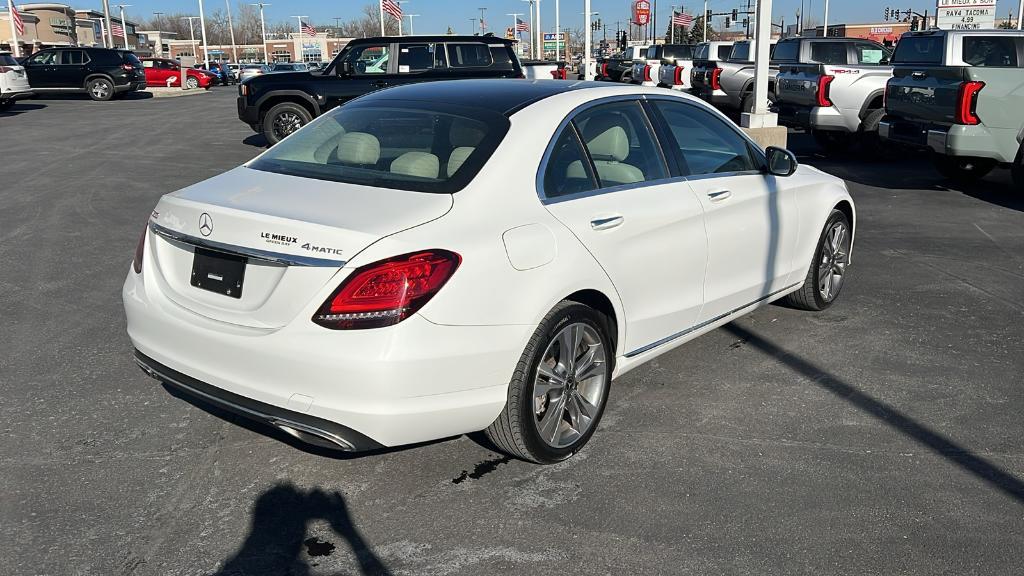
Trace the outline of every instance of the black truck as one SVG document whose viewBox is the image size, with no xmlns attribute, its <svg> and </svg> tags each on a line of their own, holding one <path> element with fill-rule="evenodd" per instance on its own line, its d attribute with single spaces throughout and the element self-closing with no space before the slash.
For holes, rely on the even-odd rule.
<svg viewBox="0 0 1024 576">
<path fill-rule="evenodd" d="M 271 145 L 276 143 L 327 110 L 367 93 L 387 87 L 418 82 L 470 78 L 524 78 L 523 69 L 515 53 L 512 41 L 492 36 L 445 36 L 364 37 L 351 41 L 322 72 L 268 73 L 241 82 L 237 104 L 239 118 L 258 133 L 262 133 Z"/>
</svg>

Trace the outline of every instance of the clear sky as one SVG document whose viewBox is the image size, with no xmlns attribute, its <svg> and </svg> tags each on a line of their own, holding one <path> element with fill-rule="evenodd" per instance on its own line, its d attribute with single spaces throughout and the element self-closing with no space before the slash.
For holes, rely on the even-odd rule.
<svg viewBox="0 0 1024 576">
<path fill-rule="evenodd" d="M 501 34 L 512 21 L 511 12 L 528 12 L 528 3 L 523 0 L 411 0 L 402 3 L 405 14 L 419 14 L 414 23 L 416 33 L 444 33 L 450 25 L 457 33 L 471 33 L 470 17 L 479 19 L 481 7 L 487 8 L 485 18 L 491 31 Z M 333 24 L 335 17 L 349 19 L 359 15 L 364 4 L 376 5 L 375 0 L 271 0 L 265 11 L 268 21 L 286 20 L 291 15 L 308 15 L 315 25 Z M 884 6 L 892 6 L 934 12 L 935 0 L 830 0 L 830 23 L 848 22 L 853 23 L 882 22 Z M 122 1 L 133 5 L 125 10 L 129 18 L 150 17 L 154 11 L 198 13 L 198 0 L 110 0 L 112 6 Z M 613 30 L 616 21 L 627 22 L 631 2 L 627 0 L 592 0 L 592 8 Z M 560 0 L 560 22 L 563 27 L 579 28 L 582 22 L 583 0 Z M 703 0 L 661 0 L 657 2 L 659 31 L 666 28 L 672 3 L 685 5 L 688 12 L 698 15 L 703 8 Z M 795 23 L 795 14 L 802 0 L 773 0 L 773 21 L 784 18 L 787 24 Z M 547 31 L 554 31 L 555 0 L 541 0 L 542 27 Z M 709 0 L 709 7 L 718 13 L 746 7 L 747 0 Z M 818 24 L 822 21 L 825 0 L 804 0 L 808 18 L 813 17 Z M 101 0 L 62 0 L 78 8 L 102 8 Z M 998 16 L 1004 16 L 1017 7 L 1017 0 L 998 0 Z M 204 0 L 206 10 L 223 9 L 225 0 Z M 233 6 L 257 0 L 229 0 Z M 752 7 L 756 0 L 750 0 Z M 529 21 L 525 15 L 521 19 Z M 715 24 L 720 25 L 720 17 Z"/>
</svg>

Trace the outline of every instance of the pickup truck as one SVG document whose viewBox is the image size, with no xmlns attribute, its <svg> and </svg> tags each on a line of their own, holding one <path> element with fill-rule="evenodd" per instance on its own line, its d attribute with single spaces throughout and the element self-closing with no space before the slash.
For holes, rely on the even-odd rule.
<svg viewBox="0 0 1024 576">
<path fill-rule="evenodd" d="M 693 51 L 693 45 L 677 44 L 651 45 L 641 58 L 633 62 L 631 74 L 631 83 L 647 86 L 656 86 L 659 82 L 659 70 L 662 65 L 669 62 L 674 62 L 679 59 L 692 65 Z"/>
<path fill-rule="evenodd" d="M 285 72 L 260 75 L 241 81 L 237 102 L 238 117 L 273 145 L 325 111 L 366 93 L 391 86 L 428 81 L 470 78 L 524 78 L 523 70 L 515 53 L 513 41 L 491 36 L 441 36 L 365 37 L 352 40 L 322 72 Z"/>
<path fill-rule="evenodd" d="M 752 39 L 734 42 L 729 58 L 723 61 L 701 60 L 694 61 L 694 70 L 691 76 L 692 85 L 691 93 L 718 107 L 746 112 L 753 110 L 754 61 L 756 50 L 756 43 Z M 769 69 L 769 100 L 774 101 L 774 90 L 775 77 L 778 72 L 778 63 L 772 58 Z M 772 39 L 772 51 L 777 42 Z"/>
<path fill-rule="evenodd" d="M 909 32 L 902 36 L 893 55 L 893 77 L 887 84 L 885 114 L 878 130 L 882 138 L 914 147 L 932 149 L 937 170 L 947 178 L 964 181 L 982 177 L 997 166 L 1011 167 L 1017 190 L 1024 191 L 1024 92 L 1024 32 L 1013 30 L 975 30 L 971 31 L 932 30 L 924 32 Z"/>
<path fill-rule="evenodd" d="M 675 90 L 688 91 L 691 87 L 691 74 L 694 60 L 725 60 L 731 51 L 733 42 L 729 41 L 712 41 L 710 42 L 702 42 L 694 46 L 692 56 L 688 58 L 663 59 L 658 72 L 658 86 Z"/>
<path fill-rule="evenodd" d="M 843 150 L 858 137 L 863 141 L 865 151 L 871 153 L 880 149 L 878 139 L 878 126 L 884 114 L 883 100 L 885 85 L 892 76 L 892 67 L 888 65 L 891 54 L 887 47 L 866 39 L 829 37 L 825 38 L 793 38 L 780 41 L 775 48 L 774 56 L 781 61 L 794 60 L 798 62 L 780 63 L 776 83 L 776 107 L 781 125 L 802 128 L 811 132 L 822 147 L 831 151 Z"/>
<path fill-rule="evenodd" d="M 631 46 L 625 50 L 598 61 L 597 80 L 604 81 L 620 82 L 624 81 L 628 82 L 632 74 L 632 67 L 634 60 L 641 58 L 647 50 L 647 46 Z"/>
</svg>

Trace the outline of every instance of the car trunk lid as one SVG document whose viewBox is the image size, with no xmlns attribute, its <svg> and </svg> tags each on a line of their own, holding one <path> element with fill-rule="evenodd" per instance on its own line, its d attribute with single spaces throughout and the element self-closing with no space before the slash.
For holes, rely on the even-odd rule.
<svg viewBox="0 0 1024 576">
<path fill-rule="evenodd" d="M 153 258 L 159 288 L 176 304 L 207 318 L 238 325 L 272 329 L 289 323 L 352 257 L 381 238 L 440 217 L 452 207 L 452 196 L 331 182 L 270 173 L 243 167 L 163 197 L 151 216 L 148 256 Z M 244 259 L 244 270 L 235 270 L 236 261 Z M 212 258 L 214 270 L 207 270 Z"/>
</svg>

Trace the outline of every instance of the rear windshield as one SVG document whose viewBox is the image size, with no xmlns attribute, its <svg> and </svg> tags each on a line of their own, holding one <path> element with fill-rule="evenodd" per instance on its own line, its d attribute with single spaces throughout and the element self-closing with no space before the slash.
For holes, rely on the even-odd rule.
<svg viewBox="0 0 1024 576">
<path fill-rule="evenodd" d="M 799 40 L 786 40 L 778 43 L 774 53 L 774 59 L 782 61 L 797 61 L 799 57 L 799 51 L 800 45 Z"/>
<path fill-rule="evenodd" d="M 454 193 L 467 185 L 488 159 L 507 131 L 510 122 L 503 116 L 488 110 L 451 106 L 441 103 L 408 102 L 395 100 L 356 102 L 334 109 L 282 141 L 248 165 L 252 169 L 314 179 L 430 193 Z"/>
<path fill-rule="evenodd" d="M 131 64 L 135 67 L 142 67 L 142 63 L 140 59 L 132 52 L 123 52 L 122 55 L 123 61 Z"/>
<path fill-rule="evenodd" d="M 18 66 L 18 62 L 14 57 L 9 54 L 0 54 L 0 65 L 7 66 Z"/>
<path fill-rule="evenodd" d="M 1018 42 L 1024 43 L 1024 39 L 1005 36 L 968 36 L 963 39 L 963 61 L 971 66 L 990 67 L 1018 67 Z"/>
<path fill-rule="evenodd" d="M 903 63 L 918 64 L 942 64 L 944 54 L 944 36 L 940 35 L 932 36 L 904 36 L 897 44 L 893 57 L 893 63 L 899 64 Z"/>
<path fill-rule="evenodd" d="M 692 59 L 693 55 L 693 46 L 689 45 L 667 45 L 664 49 L 664 58 L 671 59 Z"/>
</svg>

